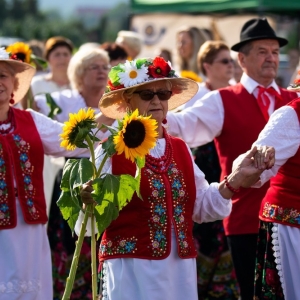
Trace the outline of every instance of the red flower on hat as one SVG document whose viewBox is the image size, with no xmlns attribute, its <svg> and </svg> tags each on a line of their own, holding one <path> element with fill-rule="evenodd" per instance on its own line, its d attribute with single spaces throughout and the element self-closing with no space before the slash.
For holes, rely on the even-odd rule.
<svg viewBox="0 0 300 300">
<path fill-rule="evenodd" d="M 124 88 L 124 85 L 122 84 L 115 86 L 112 84 L 111 80 L 108 80 L 108 85 L 111 91 L 116 90 L 123 88 Z"/>
<path fill-rule="evenodd" d="M 300 78 L 298 78 L 294 80 L 294 84 L 299 85 L 300 83 Z"/>
<path fill-rule="evenodd" d="M 155 78 L 159 78 L 168 77 L 169 73 L 171 70 L 171 68 L 169 64 L 161 57 L 157 57 L 153 60 L 152 65 L 149 65 L 148 69 L 148 73 L 151 77 Z"/>
</svg>

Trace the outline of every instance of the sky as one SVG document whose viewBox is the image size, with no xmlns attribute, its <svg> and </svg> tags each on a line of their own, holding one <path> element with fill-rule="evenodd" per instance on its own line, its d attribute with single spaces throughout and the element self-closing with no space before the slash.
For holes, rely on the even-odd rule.
<svg viewBox="0 0 300 300">
<path fill-rule="evenodd" d="M 108 0 L 110 1 L 104 0 L 38 0 L 39 9 L 44 10 L 50 10 L 55 9 L 63 13 L 64 14 L 69 14 L 73 12 L 76 7 L 89 7 L 108 8 L 112 7 L 122 2 L 129 3 L 129 0 Z"/>
</svg>

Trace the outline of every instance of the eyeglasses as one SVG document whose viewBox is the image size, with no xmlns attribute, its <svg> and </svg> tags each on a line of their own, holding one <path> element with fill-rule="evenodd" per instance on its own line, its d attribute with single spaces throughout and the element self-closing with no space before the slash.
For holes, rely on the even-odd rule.
<svg viewBox="0 0 300 300">
<path fill-rule="evenodd" d="M 217 63 L 221 63 L 225 65 L 230 64 L 228 63 L 232 63 L 235 61 L 232 59 L 225 58 L 218 61 L 214 61 Z"/>
<path fill-rule="evenodd" d="M 157 91 L 159 92 L 154 92 L 150 90 L 144 90 L 140 91 L 135 91 L 132 93 L 139 94 L 140 98 L 145 101 L 151 101 L 154 97 L 156 94 L 160 101 L 165 101 L 170 99 L 172 94 L 172 91 L 165 90 Z"/>
</svg>

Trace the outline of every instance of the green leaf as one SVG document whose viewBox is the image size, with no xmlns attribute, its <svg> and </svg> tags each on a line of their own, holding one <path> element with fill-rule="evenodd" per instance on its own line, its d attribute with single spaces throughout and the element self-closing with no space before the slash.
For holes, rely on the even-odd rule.
<svg viewBox="0 0 300 300">
<path fill-rule="evenodd" d="M 119 80 L 121 79 L 118 76 L 118 75 L 120 72 L 124 72 L 123 68 L 122 68 L 118 65 L 116 66 L 114 66 L 109 73 L 108 77 L 110 78 L 111 82 L 114 86 L 116 86 L 120 85 Z"/>
<path fill-rule="evenodd" d="M 103 124 L 102 124 L 100 128 L 98 129 L 102 129 L 105 128 L 110 131 L 112 135 L 116 134 L 117 132 L 116 128 L 114 128 L 114 127 Z"/>
<path fill-rule="evenodd" d="M 70 191 L 70 175 L 71 171 L 74 166 L 74 165 L 78 163 L 78 160 L 76 159 L 68 159 L 64 166 L 63 171 L 62 178 L 61 182 L 60 187 L 63 191 Z"/>
<path fill-rule="evenodd" d="M 137 182 L 137 186 L 136 191 L 138 197 L 142 200 L 142 196 L 140 192 L 140 188 L 141 174 L 141 170 L 145 165 L 145 157 L 143 158 L 137 157 L 136 159 L 136 163 L 137 169 L 135 178 Z"/>
<path fill-rule="evenodd" d="M 47 61 L 42 58 L 35 55 L 36 54 L 31 54 L 31 58 L 34 62 L 36 65 L 36 63 L 42 67 L 43 69 L 47 69 L 48 65 Z"/>
<path fill-rule="evenodd" d="M 95 171 L 95 169 L 93 163 L 86 158 L 81 158 L 79 161 L 78 168 L 78 172 L 76 177 L 73 183 L 72 182 L 73 188 L 80 187 L 85 183 L 92 179 L 94 175 Z"/>
<path fill-rule="evenodd" d="M 144 65 L 147 61 L 147 59 L 137 59 L 136 61 L 136 65 L 139 70 L 143 64 Z"/>
<path fill-rule="evenodd" d="M 62 112 L 62 109 L 58 106 L 49 93 L 47 93 L 45 94 L 46 98 L 46 102 L 50 109 L 50 111 L 48 115 L 49 118 L 53 119 L 53 117 Z"/>
<path fill-rule="evenodd" d="M 73 232 L 74 228 L 79 215 L 80 207 L 79 205 L 76 205 L 70 192 L 70 191 L 65 192 L 63 190 L 57 202 L 57 204 L 59 207 L 63 217 L 68 223 L 68 224 Z"/>
<path fill-rule="evenodd" d="M 102 147 L 105 153 L 107 153 L 110 157 L 114 154 L 116 153 L 115 145 L 113 141 L 113 135 L 110 135 L 107 140 L 102 143 Z"/>
</svg>

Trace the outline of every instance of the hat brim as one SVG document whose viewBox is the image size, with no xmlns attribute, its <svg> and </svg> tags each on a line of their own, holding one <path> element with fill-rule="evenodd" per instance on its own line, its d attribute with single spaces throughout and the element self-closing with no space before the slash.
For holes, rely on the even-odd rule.
<svg viewBox="0 0 300 300">
<path fill-rule="evenodd" d="M 254 37 L 246 39 L 236 44 L 231 47 L 231 50 L 238 52 L 239 52 L 240 48 L 246 44 L 247 43 L 256 40 L 261 40 L 266 39 L 277 40 L 279 42 L 279 46 L 282 47 L 288 44 L 288 40 L 287 40 L 283 38 L 278 37 L 262 36 L 257 36 L 259 37 Z"/>
<path fill-rule="evenodd" d="M 14 96 L 13 98 L 15 102 L 15 104 L 22 100 L 26 94 L 30 87 L 31 83 L 31 81 L 36 71 L 36 69 L 32 66 L 26 63 L 19 61 L 11 59 L 0 59 L 0 62 L 4 62 L 8 64 L 13 68 L 15 72 L 15 76 L 18 81 L 18 85 L 16 89 L 15 91 L 14 89 Z"/>
<path fill-rule="evenodd" d="M 127 111 L 127 104 L 123 96 L 123 94 L 126 90 L 149 84 L 153 82 L 162 81 L 170 81 L 172 84 L 172 91 L 173 93 L 171 97 L 168 101 L 168 109 L 172 110 L 185 103 L 191 99 L 198 91 L 198 84 L 194 81 L 190 79 L 186 78 L 157 78 L 157 79 L 139 84 L 130 87 L 112 91 L 103 95 L 99 102 L 99 108 L 104 115 L 110 118 L 115 119 L 122 119 Z"/>
</svg>

